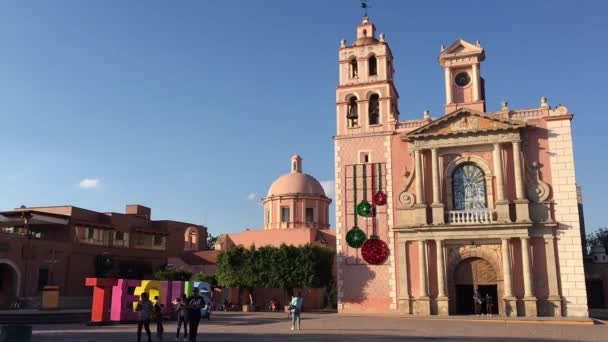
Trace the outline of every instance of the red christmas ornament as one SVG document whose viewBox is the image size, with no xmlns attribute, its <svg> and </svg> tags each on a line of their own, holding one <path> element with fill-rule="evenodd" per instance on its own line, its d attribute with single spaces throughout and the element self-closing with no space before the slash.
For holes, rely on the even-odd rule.
<svg viewBox="0 0 608 342">
<path fill-rule="evenodd" d="M 388 248 L 387 244 L 376 236 L 372 236 L 367 240 L 366 240 L 361 249 L 361 253 L 363 258 L 367 263 L 372 264 L 379 264 L 385 261 L 388 256 Z"/>
<path fill-rule="evenodd" d="M 387 202 L 387 195 L 383 192 L 381 190 L 377 192 L 376 192 L 373 197 L 373 201 L 375 205 L 382 206 L 386 204 Z"/>
</svg>

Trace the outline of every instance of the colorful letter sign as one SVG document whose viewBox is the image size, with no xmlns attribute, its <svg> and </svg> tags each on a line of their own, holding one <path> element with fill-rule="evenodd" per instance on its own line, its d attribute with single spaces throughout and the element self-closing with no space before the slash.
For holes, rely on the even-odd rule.
<svg viewBox="0 0 608 342">
<path fill-rule="evenodd" d="M 137 317 L 136 307 L 142 293 L 147 292 L 152 301 L 158 295 L 160 303 L 164 305 L 164 312 L 169 314 L 170 310 L 169 304 L 172 302 L 172 299 L 180 297 L 184 294 L 190 295 L 194 287 L 200 288 L 202 292 L 209 291 L 209 284 L 205 282 L 175 281 L 141 280 L 98 278 L 86 278 L 85 285 L 94 287 L 91 314 L 91 321 L 98 323 L 112 321 L 121 322 L 136 321 Z"/>
</svg>

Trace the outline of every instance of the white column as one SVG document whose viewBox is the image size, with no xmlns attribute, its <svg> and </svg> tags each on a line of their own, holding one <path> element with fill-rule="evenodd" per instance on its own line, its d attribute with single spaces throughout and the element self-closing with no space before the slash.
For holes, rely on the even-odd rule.
<svg viewBox="0 0 608 342">
<path fill-rule="evenodd" d="M 548 275 L 547 284 L 548 282 L 548 295 L 550 298 L 559 296 L 556 259 L 555 258 L 555 251 L 554 236 L 544 238 L 545 242 L 547 275 Z"/>
<path fill-rule="evenodd" d="M 512 141 L 513 150 L 514 172 L 515 176 L 516 196 L 517 200 L 521 200 L 525 199 L 524 195 L 523 184 L 522 166 L 521 157 L 521 153 L 520 149 L 521 141 Z"/>
<path fill-rule="evenodd" d="M 513 296 L 512 291 L 512 275 L 510 253 L 510 242 L 509 244 L 510 239 L 506 238 L 501 239 L 502 245 L 501 244 L 502 257 L 503 274 L 504 282 L 504 290 L 503 288 L 504 293 L 503 297 L 505 298 Z"/>
<path fill-rule="evenodd" d="M 271 199 L 268 203 L 269 203 L 269 217 L 268 228 L 271 229 L 272 229 L 272 225 L 274 221 L 273 218 L 273 212 L 274 200 Z"/>
<path fill-rule="evenodd" d="M 529 297 L 533 297 L 533 293 L 531 276 L 530 261 L 530 241 L 529 237 L 521 237 L 522 261 L 523 267 L 524 289 L 524 297 L 528 298 Z"/>
<path fill-rule="evenodd" d="M 497 194 L 497 201 L 505 201 L 504 188 L 503 164 L 502 157 L 502 152 L 500 143 L 495 143 L 493 153 L 494 171 L 496 176 Z"/>
<path fill-rule="evenodd" d="M 432 159 L 432 175 L 433 197 L 433 204 L 441 204 L 440 193 L 439 164 L 438 162 L 437 149 L 432 149 L 431 151 Z"/>
<path fill-rule="evenodd" d="M 409 274 L 408 276 L 407 253 L 407 241 L 403 242 L 399 242 L 398 247 L 399 245 L 399 265 L 398 263 L 399 271 L 399 297 L 402 299 L 409 299 L 409 291 L 408 280 Z"/>
<path fill-rule="evenodd" d="M 424 199 L 422 167 L 421 152 L 420 150 L 415 150 L 414 153 L 415 170 L 416 186 L 416 204 L 423 204 L 425 203 Z"/>
<path fill-rule="evenodd" d="M 448 104 L 452 103 L 452 95 L 451 78 L 452 78 L 450 69 L 446 67 L 445 69 L 444 67 L 445 75 L 445 82 L 446 100 L 446 104 Z"/>
<path fill-rule="evenodd" d="M 427 274 L 426 251 L 426 240 L 419 240 L 419 266 L 420 280 L 419 285 L 420 289 L 420 293 L 419 297 L 428 297 L 428 285 Z"/>
<path fill-rule="evenodd" d="M 437 239 L 436 242 L 436 250 L 438 283 L 438 297 L 446 297 L 445 284 L 445 270 L 444 266 L 443 245 L 443 240 Z"/>
<path fill-rule="evenodd" d="M 479 82 L 480 84 L 479 74 L 478 70 L 479 64 L 475 64 L 472 66 L 472 70 L 473 90 L 473 101 L 479 101 L 480 97 L 479 90 Z"/>
</svg>

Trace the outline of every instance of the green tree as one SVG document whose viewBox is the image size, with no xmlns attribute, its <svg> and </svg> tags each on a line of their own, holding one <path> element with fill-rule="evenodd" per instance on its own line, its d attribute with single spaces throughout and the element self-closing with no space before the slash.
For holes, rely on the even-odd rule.
<svg viewBox="0 0 608 342">
<path fill-rule="evenodd" d="M 209 250 L 213 250 L 215 249 L 215 245 L 217 241 L 218 237 L 208 233 L 207 236 L 206 245 L 207 243 L 207 249 Z"/>
<path fill-rule="evenodd" d="M 192 273 L 183 269 L 179 267 L 171 266 L 166 266 L 159 269 L 154 275 L 156 280 L 175 280 L 188 281 L 192 277 Z"/>
<path fill-rule="evenodd" d="M 194 282 L 195 281 L 200 281 L 209 283 L 210 286 L 212 290 L 218 287 L 218 284 L 217 279 L 215 275 L 209 275 L 202 272 L 198 273 L 196 273 L 193 277 Z"/>
<path fill-rule="evenodd" d="M 600 228 L 594 232 L 587 235 L 587 244 L 589 247 L 598 246 L 603 246 L 606 250 L 608 253 L 608 227 L 603 227 L 601 228 Z"/>
<path fill-rule="evenodd" d="M 316 245 L 308 245 L 297 247 L 283 244 L 279 248 L 271 247 L 262 247 L 256 250 L 253 246 L 248 249 L 241 247 L 233 247 L 220 253 L 217 260 L 217 278 L 219 286 L 246 289 L 252 291 L 256 288 L 282 288 L 291 296 L 294 288 L 315 288 L 331 286 L 333 263 L 335 250 Z"/>
</svg>

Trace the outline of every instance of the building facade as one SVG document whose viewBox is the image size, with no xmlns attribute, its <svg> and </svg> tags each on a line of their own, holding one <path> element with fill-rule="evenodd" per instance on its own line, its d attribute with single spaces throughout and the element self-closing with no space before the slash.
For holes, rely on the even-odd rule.
<svg viewBox="0 0 608 342">
<path fill-rule="evenodd" d="M 338 307 L 341 312 L 364 311 L 386 312 L 393 311 L 415 315 L 452 315 L 473 313 L 473 296 L 475 292 L 489 296 L 499 314 L 509 316 L 557 316 L 584 317 L 588 316 L 571 129 L 572 115 L 566 106 L 551 107 L 543 97 L 538 108 L 513 110 L 504 102 L 500 111 L 486 112 L 484 80 L 480 68 L 485 59 L 485 51 L 478 42 L 473 44 L 461 39 L 441 51 L 438 62 L 445 72 L 445 112 L 441 117 L 431 118 L 427 110 L 418 120 L 399 120 L 399 94 L 394 84 L 393 56 L 384 34 L 377 36 L 374 24 L 366 16 L 357 28 L 357 40 L 349 46 L 343 39 L 339 51 L 339 84 L 336 91 L 337 117 L 337 132 L 335 136 L 336 232 L 338 260 Z M 379 264 L 371 264 L 362 259 L 361 248 L 350 247 L 345 235 L 356 225 L 369 237 L 374 234 L 388 245 L 388 258 Z M 373 217 L 356 216 L 357 204 L 380 190 L 387 194 L 386 204 L 377 206 Z"/>
<path fill-rule="evenodd" d="M 18 297 L 26 297 L 34 300 L 39 297 L 44 286 L 51 284 L 60 286 L 63 307 L 78 306 L 90 304 L 91 288 L 85 286 L 84 278 L 104 275 L 128 278 L 150 277 L 157 268 L 166 264 L 169 257 L 191 251 L 206 249 L 207 230 L 203 226 L 167 220 L 151 220 L 151 209 L 140 205 L 126 205 L 126 213 L 103 213 L 71 206 L 20 208 L 10 211 L 0 212 L 0 284 L 0 307 L 7 307 Z"/>
</svg>

